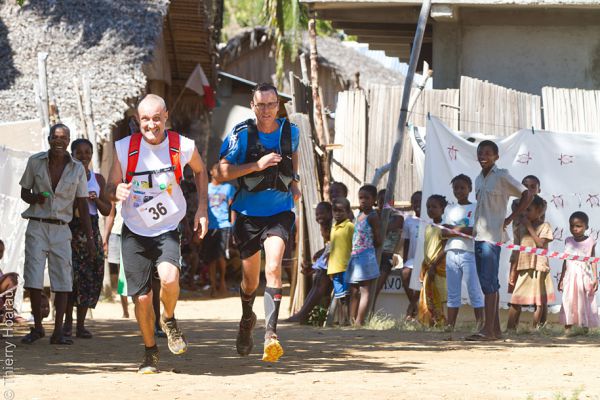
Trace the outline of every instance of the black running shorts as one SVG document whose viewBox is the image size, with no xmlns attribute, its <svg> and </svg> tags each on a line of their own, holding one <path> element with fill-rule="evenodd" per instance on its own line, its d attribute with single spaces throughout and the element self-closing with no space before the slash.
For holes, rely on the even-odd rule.
<svg viewBox="0 0 600 400">
<path fill-rule="evenodd" d="M 155 237 L 149 237 L 138 235 L 130 231 L 127 226 L 123 224 L 121 239 L 121 251 L 123 266 L 127 283 L 127 296 L 137 296 L 146 294 L 150 291 L 153 277 L 155 275 L 158 264 L 162 262 L 167 262 L 181 269 L 180 260 L 181 256 L 180 247 L 180 236 L 177 230 L 167 232 Z"/>
<path fill-rule="evenodd" d="M 233 232 L 235 243 L 239 250 L 241 259 L 245 259 L 250 257 L 263 248 L 264 241 L 270 236 L 280 236 L 287 245 L 295 220 L 295 214 L 291 211 L 286 211 L 281 213 L 266 217 L 262 217 L 248 216 L 238 213 L 233 228 Z"/>
</svg>

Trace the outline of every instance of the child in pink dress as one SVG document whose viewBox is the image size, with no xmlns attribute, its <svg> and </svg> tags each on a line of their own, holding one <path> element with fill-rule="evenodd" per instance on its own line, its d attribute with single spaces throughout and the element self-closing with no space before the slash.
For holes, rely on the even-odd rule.
<svg viewBox="0 0 600 400">
<path fill-rule="evenodd" d="M 575 325 L 587 328 L 599 326 L 598 309 L 596 302 L 596 292 L 598 288 L 597 269 L 597 264 L 573 260 L 565 260 L 558 285 L 558 290 L 563 292 L 560 320 L 565 326 L 566 335 L 570 333 L 571 326 Z M 594 239 L 585 235 L 589 222 L 589 218 L 584 212 L 574 212 L 569 219 L 570 229 L 573 236 L 565 240 L 565 252 L 569 254 L 595 257 L 595 243 Z"/>
</svg>

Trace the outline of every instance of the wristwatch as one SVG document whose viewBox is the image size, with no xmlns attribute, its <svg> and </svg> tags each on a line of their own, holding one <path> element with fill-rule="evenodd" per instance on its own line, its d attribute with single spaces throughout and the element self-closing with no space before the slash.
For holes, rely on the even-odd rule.
<svg viewBox="0 0 600 400">
<path fill-rule="evenodd" d="M 294 173 L 292 177 L 293 181 L 298 182 L 300 182 L 300 175 L 298 173 Z"/>
</svg>

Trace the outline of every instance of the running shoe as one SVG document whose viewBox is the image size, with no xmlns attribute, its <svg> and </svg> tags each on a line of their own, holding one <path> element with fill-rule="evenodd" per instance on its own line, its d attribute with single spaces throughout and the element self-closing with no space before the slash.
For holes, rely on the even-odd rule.
<svg viewBox="0 0 600 400">
<path fill-rule="evenodd" d="M 168 341 L 168 347 L 170 351 L 174 354 L 179 355 L 185 353 L 187 350 L 188 344 L 185 338 L 177 324 L 177 320 L 173 317 L 165 322 L 161 315 L 160 322 L 162 330 L 166 333 Z"/>
<path fill-rule="evenodd" d="M 263 358 L 262 356 L 262 361 L 269 362 L 274 362 L 278 361 L 281 356 L 283 356 L 284 352 L 276 334 L 272 333 L 265 339 Z"/>
<path fill-rule="evenodd" d="M 252 333 L 254 328 L 256 324 L 257 318 L 254 312 L 253 312 L 250 318 L 242 318 L 239 324 L 239 328 L 236 340 L 236 348 L 239 355 L 246 356 L 250 354 L 254 345 Z"/>
<path fill-rule="evenodd" d="M 152 349 L 146 349 L 145 351 L 144 358 L 141 364 L 138 369 L 138 373 L 143 374 L 155 374 L 159 372 L 158 368 L 159 356 L 158 348 L 154 348 Z"/>
</svg>

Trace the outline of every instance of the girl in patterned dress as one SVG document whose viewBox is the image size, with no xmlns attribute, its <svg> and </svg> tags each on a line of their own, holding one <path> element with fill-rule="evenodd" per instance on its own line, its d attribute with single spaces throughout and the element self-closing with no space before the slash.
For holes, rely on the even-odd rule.
<svg viewBox="0 0 600 400">
<path fill-rule="evenodd" d="M 513 293 L 511 297 L 507 327 L 508 330 L 516 330 L 522 306 L 534 305 L 535 309 L 533 321 L 533 326 L 537 328 L 545 324 L 547 318 L 548 304 L 556 300 L 548 261 L 548 257 L 529 253 L 519 253 L 517 263 L 512 266 L 510 281 L 515 282 Z M 545 202 L 540 196 L 536 195 L 520 219 L 518 227 L 515 231 L 514 243 L 523 246 L 547 249 L 548 245 L 553 239 L 552 227 L 541 219 L 545 211 Z"/>
<path fill-rule="evenodd" d="M 369 289 L 370 284 L 379 277 L 380 273 L 376 257 L 376 250 L 382 243 L 380 231 L 380 219 L 373 207 L 376 203 L 377 191 L 376 187 L 372 185 L 364 185 L 359 190 L 359 214 L 355 220 L 351 256 L 346 273 L 346 279 L 351 285 L 350 315 L 356 325 L 363 325 L 368 311 Z"/>
<path fill-rule="evenodd" d="M 587 328 L 599 326 L 598 309 L 596 302 L 596 292 L 598 288 L 598 279 L 597 264 L 574 260 L 564 260 L 563 266 L 557 289 L 563 292 L 560 320 L 565 326 L 566 335 L 571 334 L 571 327 L 574 325 L 583 327 L 587 332 Z M 570 217 L 569 222 L 572 235 L 565 240 L 565 253 L 587 257 L 595 257 L 595 240 L 585 234 L 589 224 L 589 218 L 584 212 L 575 212 Z"/>
<path fill-rule="evenodd" d="M 441 327 L 445 325 L 446 319 L 444 312 L 444 305 L 447 301 L 446 260 L 444 248 L 447 240 L 442 236 L 442 231 L 439 227 L 431 225 L 427 225 L 425 232 L 424 253 L 424 258 L 421 268 L 420 279 L 423 284 L 420 294 L 420 299 L 418 309 L 418 319 L 423 325 L 430 326 L 437 326 Z M 426 204 L 428 217 L 436 224 L 441 224 L 447 201 L 445 197 L 440 195 L 434 194 L 429 197 Z"/>
</svg>

